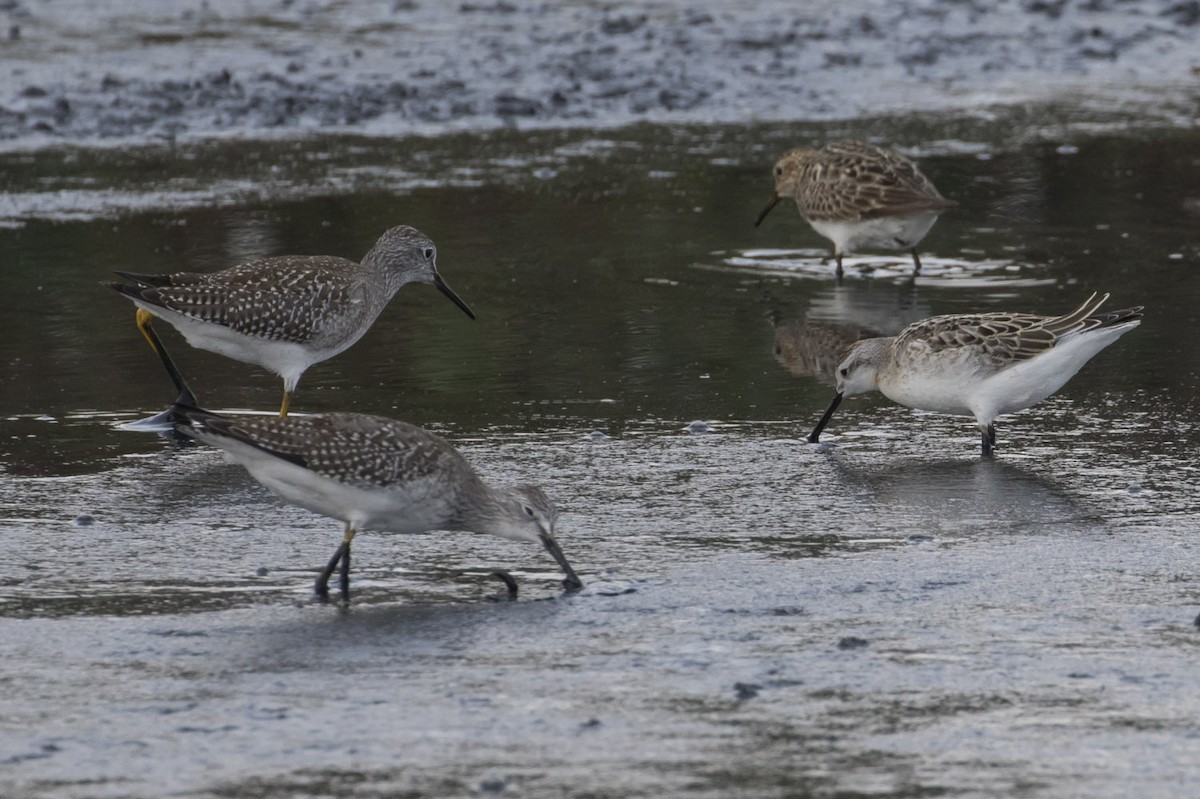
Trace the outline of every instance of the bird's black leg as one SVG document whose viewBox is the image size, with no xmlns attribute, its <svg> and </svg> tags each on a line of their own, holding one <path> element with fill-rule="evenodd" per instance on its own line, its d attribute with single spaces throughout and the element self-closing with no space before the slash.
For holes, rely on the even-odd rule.
<svg viewBox="0 0 1200 799">
<path fill-rule="evenodd" d="M 340 591 L 344 601 L 349 601 L 349 579 L 351 542 L 356 532 L 352 525 L 347 524 L 344 533 L 343 540 L 328 563 L 319 576 L 315 584 L 315 593 L 323 600 L 328 600 L 328 580 L 341 563 L 340 580 Z"/>
<path fill-rule="evenodd" d="M 843 264 L 843 256 L 840 252 L 835 254 L 836 262 L 836 268 L 835 275 L 838 281 L 840 282 L 844 275 Z"/>
<path fill-rule="evenodd" d="M 915 276 L 920 274 L 921 268 L 921 263 L 919 256 L 915 247 L 911 251 L 912 256 L 914 264 L 914 268 L 913 275 Z"/>
<path fill-rule="evenodd" d="M 348 548 L 347 542 L 343 541 L 336 550 L 334 555 L 320 574 L 315 584 L 314 591 L 323 600 L 328 600 L 328 580 L 343 558 Z"/>
<path fill-rule="evenodd" d="M 518 597 L 519 589 L 517 582 L 508 572 L 502 571 L 494 571 L 490 576 L 494 577 L 503 582 L 507 589 L 507 596 L 509 600 L 514 600 Z"/>
<path fill-rule="evenodd" d="M 344 541 L 344 552 L 341 560 L 340 583 L 340 589 L 343 601 L 348 602 L 349 596 L 351 549 L 349 541 Z"/>
<path fill-rule="evenodd" d="M 989 457 L 993 455 L 996 440 L 994 424 L 988 424 L 986 428 L 982 428 L 981 445 L 981 455 L 984 457 Z"/>
</svg>

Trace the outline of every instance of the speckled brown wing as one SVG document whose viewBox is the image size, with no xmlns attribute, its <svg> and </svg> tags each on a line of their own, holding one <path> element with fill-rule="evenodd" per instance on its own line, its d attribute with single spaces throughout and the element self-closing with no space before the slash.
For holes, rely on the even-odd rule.
<svg viewBox="0 0 1200 799">
<path fill-rule="evenodd" d="M 1059 316 L 1007 313 L 992 313 L 936 316 L 911 325 L 897 336 L 895 345 L 899 353 L 937 352 L 960 348 L 971 348 L 984 357 L 998 363 L 1008 363 L 1028 360 L 1052 348 L 1063 336 L 1122 321 L 1139 312 L 1135 309 L 1094 316 L 1098 308 L 1108 299 L 1108 295 L 1093 294 L 1072 312 Z"/>
<path fill-rule="evenodd" d="M 458 479 L 446 479 L 447 475 L 478 479 L 468 463 L 448 442 L 423 429 L 401 421 L 359 414 L 335 413 L 317 416 L 261 417 L 210 417 L 199 420 L 203 427 L 219 435 L 236 439 L 275 456 L 304 467 L 317 474 L 346 484 L 368 487 L 415 486 L 430 477 L 441 486 L 458 485 Z"/>
<path fill-rule="evenodd" d="M 941 352 L 961 348 L 969 348 L 988 359 L 998 363 L 1019 361 L 1031 358 L 1053 347 L 1057 337 L 1045 324 L 1054 318 L 1027 314 L 999 313 L 986 313 L 970 315 L 952 315 L 933 317 L 911 325 L 897 336 L 896 346 L 902 352 Z"/>
<path fill-rule="evenodd" d="M 348 260 L 330 256 L 306 256 L 302 258 L 280 257 L 263 259 L 212 274 L 180 273 L 171 276 L 170 284 L 145 289 L 139 294 L 146 302 L 203 321 L 224 326 L 239 333 L 271 340 L 304 343 L 321 338 L 325 324 L 349 313 L 355 301 L 350 292 L 358 265 Z"/>
<path fill-rule="evenodd" d="M 796 199 L 803 216 L 810 219 L 826 220 L 861 220 L 884 216 L 903 215 L 952 207 L 955 203 L 944 198 L 912 161 L 889 150 L 860 142 L 845 141 L 828 144 L 804 165 Z"/>
</svg>

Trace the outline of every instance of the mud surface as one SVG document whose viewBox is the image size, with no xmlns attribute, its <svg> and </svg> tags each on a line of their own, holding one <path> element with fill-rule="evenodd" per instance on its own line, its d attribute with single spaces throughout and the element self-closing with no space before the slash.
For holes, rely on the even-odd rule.
<svg viewBox="0 0 1200 799">
<path fill-rule="evenodd" d="M 1200 293 L 1196 223 L 1200 146 L 1190 132 L 1020 141 L 1030 128 L 1014 113 L 1002 130 L 935 119 L 915 128 L 894 120 L 808 127 L 813 136 L 887 130 L 906 142 L 952 133 L 922 167 L 960 206 L 941 219 L 923 246 L 924 276 L 912 282 L 905 257 L 856 255 L 836 286 L 823 244 L 789 208 L 752 227 L 769 187 L 770 157 L 791 141 L 789 128 L 635 128 L 617 131 L 498 132 L 402 142 L 357 137 L 6 155 L 15 186 L 0 241 L 8 269 L 0 316 L 0 538 L 0 795 L 36 799 L 120 797 L 779 797 L 1172 797 L 1200 792 L 1200 712 L 1193 673 L 1200 644 L 1196 466 L 1200 358 L 1188 335 Z M 560 544 L 588 587 L 565 598 L 553 564 L 541 549 L 469 534 L 357 537 L 351 607 L 316 603 L 311 582 L 340 539 L 339 524 L 280 503 L 217 453 L 122 428 L 167 403 L 171 387 L 134 327 L 129 304 L 97 284 L 114 270 L 211 269 L 267 253 L 362 254 L 385 226 L 415 223 L 438 242 L 441 273 L 480 315 L 472 322 L 430 287 L 405 288 L 361 343 L 304 375 L 293 412 L 352 410 L 406 418 L 449 436 L 491 481 L 540 483 L 562 508 Z M 818 447 L 801 440 L 829 401 L 830 352 L 846 339 L 941 312 L 1067 310 L 1093 290 L 1112 291 L 1113 305 L 1146 304 L 1145 323 L 1099 355 L 1050 401 L 1000 420 L 997 458 L 981 462 L 971 421 L 907 411 L 876 396 L 845 401 Z M 163 335 L 204 403 L 226 410 L 275 408 L 281 386 L 273 375 L 188 348 L 168 329 Z M 520 598 L 504 602 L 493 569 L 517 575 Z"/>
<path fill-rule="evenodd" d="M 0 91 L 0 138 L 8 147 L 118 139 L 156 140 L 219 134 L 346 130 L 391 135 L 504 126 L 619 125 L 638 121 L 735 123 L 988 108 L 1066 98 L 1081 106 L 1134 113 L 1143 119 L 1177 124 L 1194 118 L 1200 63 L 1200 7 L 1194 0 L 966 2 L 867 0 L 856 2 L 759 2 L 550 3 L 521 1 L 360 3 L 223 0 L 164 4 L 150 0 L 112 2 L 10 0 L 0 4 L 0 68 L 7 77 Z"/>
<path fill-rule="evenodd" d="M 1200 140 L 1196 132 L 1196 2 L 848 3 L 532 3 L 104 2 L 0 0 L 0 176 L 0 796 L 26 799 L 372 797 L 1031 797 L 1200 796 L 1198 479 L 1200 352 L 1192 342 L 1200 296 Z M 562 509 L 559 541 L 587 588 L 563 597 L 554 565 L 541 549 L 472 534 L 359 535 L 350 607 L 316 602 L 311 583 L 341 537 L 337 523 L 281 503 L 217 453 L 128 428 L 172 399 L 170 384 L 134 327 L 130 304 L 98 284 L 113 272 L 209 271 L 264 255 L 317 252 L 359 258 L 387 226 L 412 223 L 438 242 L 441 274 L 479 315 L 471 322 L 429 286 L 405 287 L 359 344 L 304 374 L 293 412 L 354 411 L 399 417 L 447 435 L 490 481 L 539 483 Z M 802 440 L 830 399 L 829 371 L 843 342 L 943 312 L 1069 310 L 1094 290 L 1112 292 L 1112 307 L 1145 304 L 1145 322 L 1095 358 L 1052 399 L 998 422 L 998 456 L 982 461 L 971 421 L 909 411 L 876 396 L 845 401 L 817 447 Z M 911 153 L 955 207 L 922 244 L 923 276 L 913 281 L 907 257 L 858 253 L 836 285 L 824 243 L 787 207 L 755 229 L 775 155 L 796 143 L 848 136 L 877 139 Z M 232 413 L 277 408 L 277 377 L 189 347 L 167 328 L 162 334 L 205 405 Z M 506 602 L 494 569 L 515 574 L 521 595 Z"/>
</svg>

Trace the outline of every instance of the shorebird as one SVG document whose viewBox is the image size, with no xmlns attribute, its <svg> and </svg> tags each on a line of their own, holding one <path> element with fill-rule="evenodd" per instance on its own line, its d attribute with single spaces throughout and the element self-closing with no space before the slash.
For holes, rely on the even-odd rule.
<svg viewBox="0 0 1200 799">
<path fill-rule="evenodd" d="M 105 283 L 137 304 L 136 321 L 139 329 L 162 359 L 178 388 L 178 372 L 150 329 L 153 316 L 172 324 L 192 346 L 263 367 L 282 377 L 285 388 L 279 416 L 286 416 L 299 378 L 310 366 L 339 354 L 363 336 L 399 289 L 410 282 L 431 283 L 474 320 L 475 314 L 442 279 L 436 267 L 436 248 L 429 238 L 410 226 L 396 226 L 385 232 L 359 263 L 335 256 L 279 256 L 260 259 L 215 273 L 181 273 L 154 275 L 117 272 L 128 283 Z"/>
<path fill-rule="evenodd" d="M 1110 296 L 1094 294 L 1073 311 L 1061 316 L 1003 313 L 942 315 L 915 322 L 893 337 L 867 338 L 850 345 L 837 368 L 835 397 L 807 440 L 816 443 L 843 397 L 878 390 L 893 401 L 911 408 L 956 415 L 974 416 L 981 432 L 981 454 L 990 455 L 996 444 L 994 421 L 1000 415 L 1025 409 L 1057 392 L 1091 358 L 1141 322 L 1143 306 L 1102 313 L 1098 309 Z"/>
<path fill-rule="evenodd" d="M 256 416 L 227 417 L 187 407 L 178 409 L 177 431 L 221 449 L 247 469 L 252 477 L 288 502 L 343 522 L 343 540 L 315 583 L 315 592 L 326 599 L 329 579 L 340 563 L 340 589 L 343 600 L 348 600 L 351 542 L 360 530 L 400 533 L 417 533 L 437 530 L 488 533 L 512 540 L 541 544 L 565 572 L 564 589 L 577 591 L 583 585 L 560 549 L 554 534 L 558 515 L 554 505 L 538 487 L 526 485 L 502 489 L 488 486 L 449 441 L 412 424 L 381 417 L 352 413 L 338 413 L 286 417 Z"/>
<path fill-rule="evenodd" d="M 838 279 L 843 275 L 842 259 L 845 253 L 864 249 L 909 250 L 912 255 L 915 275 L 920 273 L 921 263 L 915 247 L 929 231 L 941 212 L 958 204 L 944 198 L 913 161 L 886 148 L 855 141 L 838 141 L 819 149 L 797 148 L 785 152 L 774 164 L 775 189 L 772 198 L 755 221 L 757 227 L 780 200 L 789 197 L 795 200 L 801 215 L 818 234 L 832 241 Z"/>
</svg>

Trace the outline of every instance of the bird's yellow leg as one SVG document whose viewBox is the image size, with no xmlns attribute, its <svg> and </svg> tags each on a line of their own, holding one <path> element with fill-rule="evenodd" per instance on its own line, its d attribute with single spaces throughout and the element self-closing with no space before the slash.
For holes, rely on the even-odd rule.
<svg viewBox="0 0 1200 799">
<path fill-rule="evenodd" d="M 152 329 L 151 325 L 153 318 L 152 314 L 142 308 L 137 308 L 135 316 L 136 324 L 139 330 L 146 339 L 152 348 L 161 356 L 161 350 L 156 333 Z"/>
<path fill-rule="evenodd" d="M 137 327 L 159 358 L 178 392 L 177 402 L 188 405 L 196 405 L 197 401 L 161 342 L 152 326 L 153 314 L 142 308 L 138 308 L 135 317 Z"/>
<path fill-rule="evenodd" d="M 291 393 L 285 390 L 279 413 L 280 418 L 284 418 L 287 416 L 290 405 Z"/>
</svg>

